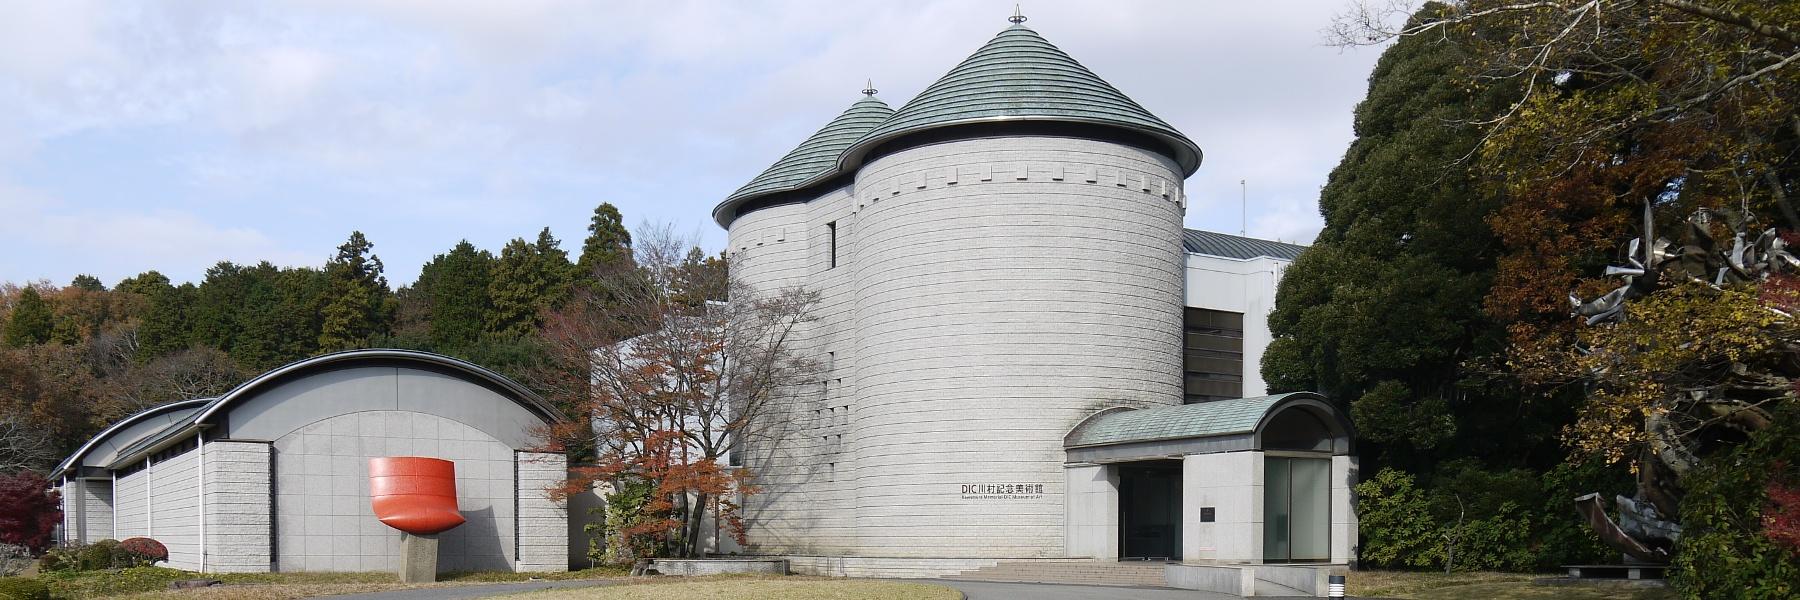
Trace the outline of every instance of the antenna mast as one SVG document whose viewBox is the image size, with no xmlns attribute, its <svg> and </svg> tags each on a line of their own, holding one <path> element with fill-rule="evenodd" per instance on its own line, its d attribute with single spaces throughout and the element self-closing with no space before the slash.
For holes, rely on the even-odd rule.
<svg viewBox="0 0 1800 600">
<path fill-rule="evenodd" d="M 1240 178 L 1240 237 L 1247 237 L 1247 185 L 1246 180 Z"/>
</svg>

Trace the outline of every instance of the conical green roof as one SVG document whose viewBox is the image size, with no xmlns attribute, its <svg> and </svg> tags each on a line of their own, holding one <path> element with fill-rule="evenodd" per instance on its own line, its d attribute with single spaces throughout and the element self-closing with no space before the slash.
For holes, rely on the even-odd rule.
<svg viewBox="0 0 1800 600">
<path fill-rule="evenodd" d="M 890 107 L 871 93 L 859 100 L 759 175 L 730 195 L 713 210 L 714 218 L 723 226 L 729 226 L 738 206 L 755 198 L 799 189 L 838 174 L 838 160 L 842 151 L 894 113 Z"/>
<path fill-rule="evenodd" d="M 921 131 L 971 123 L 1003 121 L 1057 121 L 1111 126 L 1146 134 L 1165 143 L 1186 176 L 1197 170 L 1202 154 L 1194 142 L 1123 94 L 1031 29 L 1015 24 L 1002 32 L 841 154 L 840 169 L 848 169 L 860 163 L 869 152 L 884 142 Z"/>
</svg>

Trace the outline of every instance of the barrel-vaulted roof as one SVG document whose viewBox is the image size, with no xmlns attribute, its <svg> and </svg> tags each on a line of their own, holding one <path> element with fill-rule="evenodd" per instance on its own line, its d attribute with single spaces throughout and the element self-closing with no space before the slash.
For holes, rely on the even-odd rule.
<svg viewBox="0 0 1800 600">
<path fill-rule="evenodd" d="M 72 469 L 78 470 L 84 459 L 97 450 L 104 444 L 111 442 L 119 446 L 126 446 L 144 437 L 148 437 L 159 430 L 153 429 L 143 431 L 139 436 L 126 439 L 113 439 L 121 433 L 140 423 L 150 422 L 157 417 L 169 417 L 179 421 L 201 407 L 211 402 L 214 398 L 198 398 L 172 402 L 152 407 L 121 419 L 99 432 L 62 461 L 51 473 L 51 479 L 57 479 Z"/>
<path fill-rule="evenodd" d="M 1140 442 L 1210 437 L 1254 433 L 1283 406 L 1296 403 L 1304 403 L 1330 410 L 1323 396 L 1309 391 L 1284 394 L 1132 410 L 1128 409 L 1111 409 L 1097 413 L 1083 421 L 1065 437 L 1065 448 L 1074 448 Z M 1346 431 L 1349 425 L 1332 409 L 1332 415 Z"/>
<path fill-rule="evenodd" d="M 955 125 L 1004 121 L 1053 121 L 1108 126 L 1146 134 L 1168 145 L 1171 154 L 1186 176 L 1197 170 L 1202 153 L 1196 144 L 1032 30 L 1017 23 L 1003 31 L 846 150 L 840 160 L 841 169 L 851 169 L 880 144 L 910 134 Z"/>
<path fill-rule="evenodd" d="M 330 353 L 301 360 L 270 370 L 195 408 L 182 419 L 138 440 L 120 451 L 110 467 L 117 468 L 130 464 L 153 452 L 189 437 L 234 405 L 282 382 L 307 375 L 340 368 L 371 365 L 395 365 L 444 369 L 458 374 L 466 379 L 491 385 L 503 395 L 549 423 L 566 419 L 557 409 L 535 393 L 509 378 L 474 364 L 447 356 L 413 350 L 391 349 L 360 349 Z"/>
<path fill-rule="evenodd" d="M 830 178 L 838 173 L 838 160 L 842 151 L 895 112 L 872 93 L 868 93 L 756 177 L 729 196 L 714 209 L 714 218 L 725 226 L 734 218 L 737 207 L 750 200 L 772 194 L 796 190 Z"/>
</svg>

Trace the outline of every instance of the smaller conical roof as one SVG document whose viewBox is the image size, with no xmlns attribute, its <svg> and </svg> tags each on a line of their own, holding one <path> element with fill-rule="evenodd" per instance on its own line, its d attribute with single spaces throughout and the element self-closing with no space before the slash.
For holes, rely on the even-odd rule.
<svg viewBox="0 0 1800 600">
<path fill-rule="evenodd" d="M 838 159 L 844 150 L 894 113 L 890 107 L 871 93 L 866 95 L 756 177 L 729 196 L 713 210 L 714 219 L 728 228 L 738 206 L 756 198 L 799 189 L 829 178 L 838 173 Z"/>
<path fill-rule="evenodd" d="M 1202 155 L 1197 145 L 1031 29 L 1017 23 L 1003 31 L 842 153 L 840 163 L 845 168 L 858 164 L 870 151 L 887 141 L 928 130 L 973 123 L 1008 121 L 1055 121 L 1108 126 L 1146 134 L 1166 144 L 1185 175 L 1191 175 L 1198 167 Z"/>
</svg>

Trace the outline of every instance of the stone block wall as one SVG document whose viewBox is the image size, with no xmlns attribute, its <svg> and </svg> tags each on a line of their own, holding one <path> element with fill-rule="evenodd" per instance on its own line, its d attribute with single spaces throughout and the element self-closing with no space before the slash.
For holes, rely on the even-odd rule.
<svg viewBox="0 0 1800 600">
<path fill-rule="evenodd" d="M 149 536 L 165 545 L 169 552 L 168 568 L 200 571 L 202 548 L 200 508 L 200 474 L 199 453 L 197 449 L 192 449 L 153 463 L 149 468 L 150 510 Z"/>
<path fill-rule="evenodd" d="M 440 535 L 439 571 L 506 571 L 514 568 L 515 510 L 514 449 L 473 426 L 436 415 L 408 411 L 374 410 L 347 413 L 315 422 L 274 440 L 276 569 L 282 571 L 390 571 L 398 568 L 400 533 L 376 520 L 369 500 L 368 459 L 395 455 L 435 457 L 454 461 L 459 509 L 467 522 Z"/>
<path fill-rule="evenodd" d="M 1182 556 L 1184 561 L 1261 562 L 1263 547 L 1263 488 L 1264 468 L 1262 452 L 1245 451 L 1191 455 L 1184 457 L 1182 491 Z M 1204 507 L 1214 508 L 1214 522 L 1201 522 L 1199 518 Z"/>
<path fill-rule="evenodd" d="M 516 452 L 517 490 L 517 560 L 515 570 L 522 572 L 553 571 L 566 571 L 570 564 L 568 529 L 569 514 L 566 505 L 552 500 L 549 492 L 566 478 L 568 471 L 565 457 L 560 454 L 524 452 Z"/>
<path fill-rule="evenodd" d="M 204 572 L 268 572 L 272 567 L 271 446 L 267 442 L 211 441 L 204 446 L 203 495 L 205 542 Z"/>
</svg>

